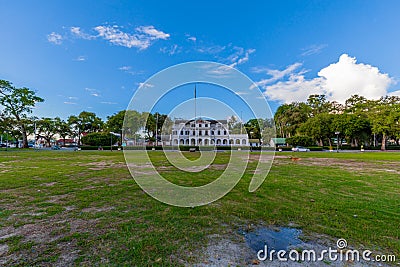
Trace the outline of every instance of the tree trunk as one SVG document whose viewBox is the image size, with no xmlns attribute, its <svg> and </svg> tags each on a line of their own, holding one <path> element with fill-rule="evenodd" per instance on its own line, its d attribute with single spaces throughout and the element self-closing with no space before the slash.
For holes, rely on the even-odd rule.
<svg viewBox="0 0 400 267">
<path fill-rule="evenodd" d="M 382 151 L 386 150 L 386 136 L 384 133 L 382 137 L 382 142 L 381 149 Z"/>
<path fill-rule="evenodd" d="M 22 122 L 21 126 L 22 140 L 22 146 L 23 148 L 27 148 L 29 147 L 28 145 L 27 134 L 26 129 L 24 124 Z M 17 139 L 17 143 L 18 145 L 18 141 Z"/>
</svg>

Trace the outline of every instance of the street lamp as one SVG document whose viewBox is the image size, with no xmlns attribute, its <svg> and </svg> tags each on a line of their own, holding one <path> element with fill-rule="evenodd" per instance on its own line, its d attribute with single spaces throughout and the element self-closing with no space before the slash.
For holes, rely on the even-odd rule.
<svg viewBox="0 0 400 267">
<path fill-rule="evenodd" d="M 8 149 L 8 140 L 9 132 L 7 131 L 5 131 L 6 135 L 6 152 Z"/>
<path fill-rule="evenodd" d="M 337 131 L 335 133 L 337 136 L 337 152 L 338 154 L 339 144 L 339 135 L 340 133 L 341 132 Z"/>
</svg>

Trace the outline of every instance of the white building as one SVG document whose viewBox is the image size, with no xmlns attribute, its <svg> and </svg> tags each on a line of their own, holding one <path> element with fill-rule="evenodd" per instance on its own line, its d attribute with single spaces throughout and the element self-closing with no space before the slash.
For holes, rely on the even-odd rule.
<svg viewBox="0 0 400 267">
<path fill-rule="evenodd" d="M 172 134 L 170 138 L 172 145 L 182 145 L 215 146 L 213 145 L 222 146 L 248 146 L 249 143 L 247 134 L 230 134 L 228 128 L 227 120 L 219 120 L 197 119 L 196 122 L 193 120 L 175 120 L 174 124 L 172 127 Z"/>
</svg>

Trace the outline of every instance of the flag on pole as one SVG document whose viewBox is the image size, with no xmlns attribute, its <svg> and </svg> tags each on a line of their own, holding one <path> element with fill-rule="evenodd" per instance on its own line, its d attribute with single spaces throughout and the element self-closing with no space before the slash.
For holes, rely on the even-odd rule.
<svg viewBox="0 0 400 267">
<path fill-rule="evenodd" d="M 196 84 L 195 83 L 194 94 L 194 98 L 197 98 L 196 88 Z"/>
</svg>

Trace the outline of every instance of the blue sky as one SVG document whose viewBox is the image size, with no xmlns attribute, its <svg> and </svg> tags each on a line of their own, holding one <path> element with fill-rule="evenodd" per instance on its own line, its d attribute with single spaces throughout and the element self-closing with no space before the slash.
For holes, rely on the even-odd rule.
<svg viewBox="0 0 400 267">
<path fill-rule="evenodd" d="M 342 102 L 349 96 L 357 93 L 373 99 L 386 94 L 399 94 L 400 62 L 400 33 L 400 1 L 178 1 L 62 1 L 1 1 L 0 78 L 11 81 L 17 86 L 24 86 L 37 90 L 37 94 L 46 100 L 34 110 L 34 115 L 67 117 L 85 110 L 94 112 L 103 118 L 125 108 L 138 86 L 156 73 L 175 64 L 198 60 L 224 63 L 241 71 L 257 84 L 274 110 L 282 103 L 294 101 L 304 101 L 310 93 L 324 93 L 331 100 Z M 192 97 L 192 92 L 188 89 L 186 99 Z M 211 96 L 204 93 L 199 89 L 199 96 Z"/>
</svg>

